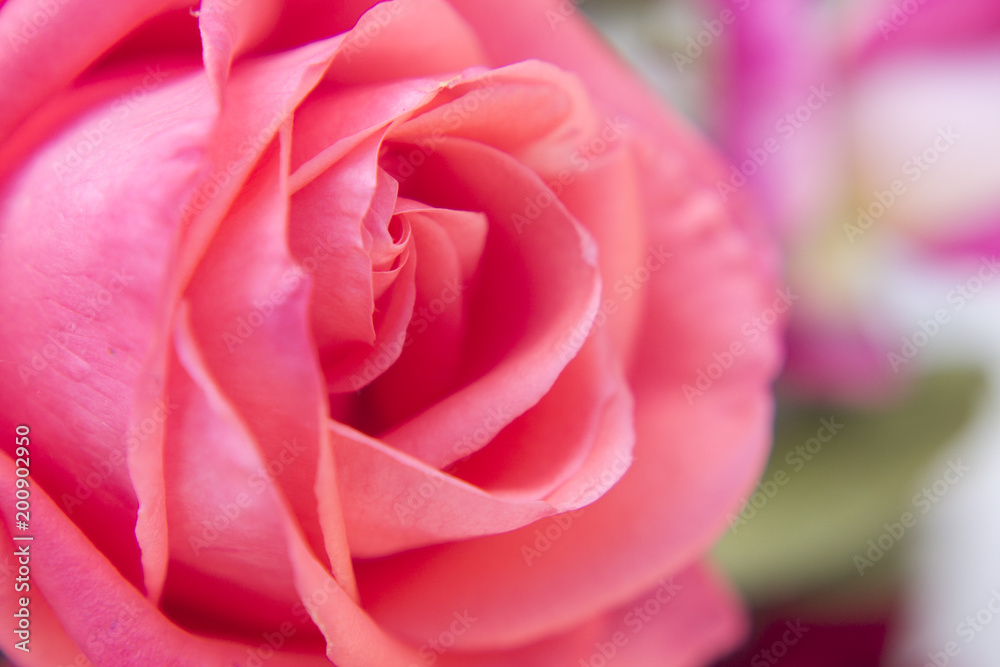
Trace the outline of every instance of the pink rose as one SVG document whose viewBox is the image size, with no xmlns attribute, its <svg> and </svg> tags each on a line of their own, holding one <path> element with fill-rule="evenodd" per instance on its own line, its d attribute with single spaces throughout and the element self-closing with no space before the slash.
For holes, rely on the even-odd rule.
<svg viewBox="0 0 1000 667">
<path fill-rule="evenodd" d="M 768 443 L 779 324 L 772 252 L 741 203 L 721 204 L 713 186 L 724 168 L 693 132 L 664 110 L 599 42 L 569 2 L 401 0 L 379 4 L 204 0 L 194 16 L 186 3 L 10 0 L 1 7 L 0 210 L 2 505 L 9 568 L 20 568 L 16 550 L 27 548 L 28 588 L 0 587 L 7 623 L 26 607 L 31 618 L 3 649 L 20 665 L 453 665 L 702 664 L 735 643 L 744 622 L 727 588 L 699 562 L 761 470 Z"/>
</svg>

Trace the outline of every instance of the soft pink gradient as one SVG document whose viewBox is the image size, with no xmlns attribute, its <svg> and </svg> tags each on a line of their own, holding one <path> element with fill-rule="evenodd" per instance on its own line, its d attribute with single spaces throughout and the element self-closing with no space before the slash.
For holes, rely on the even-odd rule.
<svg viewBox="0 0 1000 667">
<path fill-rule="evenodd" d="M 736 16 L 717 46 L 723 58 L 706 104 L 722 109 L 716 130 L 734 165 L 741 165 L 770 138 L 778 148 L 747 180 L 745 189 L 755 192 L 789 255 L 789 283 L 803 295 L 790 327 L 786 376 L 799 394 L 854 403 L 895 396 L 907 373 L 896 374 L 885 360 L 901 336 L 884 323 L 884 296 L 870 286 L 885 283 L 885 273 L 894 270 L 887 254 L 894 248 L 916 249 L 929 262 L 958 255 L 986 257 L 997 249 L 1000 179 L 992 166 L 1000 145 L 1000 129 L 995 121 L 1000 109 L 1000 5 L 990 0 L 942 0 L 815 3 L 807 0 L 747 3 L 735 0 L 699 2 L 706 14 L 726 8 Z M 822 106 L 805 111 L 792 132 L 786 117 L 799 110 L 818 86 L 832 95 Z M 877 197 L 897 181 L 906 191 L 884 208 Z M 958 137 L 943 153 L 934 153 L 934 140 L 950 128 Z M 874 204 L 882 213 L 868 220 L 864 233 L 854 226 Z M 913 157 L 933 153 L 915 174 Z"/>
<path fill-rule="evenodd" d="M 779 360 L 776 327 L 753 345 L 694 403 L 681 391 L 775 299 L 774 252 L 742 198 L 723 205 L 713 189 L 722 165 L 694 132 L 662 107 L 574 13 L 553 26 L 554 2 L 489 3 L 397 0 L 370 9 L 368 3 L 203 2 L 197 17 L 168 4 L 70 1 L 20 50 L 0 55 L 0 85 L 19 94 L 0 108 L 0 285 L 0 421 L 6 434 L 22 423 L 32 427 L 35 640 L 47 646 L 16 664 L 72 663 L 80 651 L 95 665 L 248 664 L 264 638 L 286 624 L 293 629 L 267 664 L 377 667 L 428 663 L 427 646 L 464 613 L 476 620 L 433 658 L 445 665 L 575 665 L 623 627 L 629 634 L 616 660 L 626 665 L 698 665 L 735 644 L 745 623 L 729 591 L 699 562 L 759 473 L 769 445 L 772 380 Z M 626 619 L 672 578 L 681 591 L 636 630 Z M 6 438 L 3 456 L 3 519 L 9 537 L 13 519 L 13 438 Z M 0 8 L 0 31 L 18 29 L 35 0 L 10 0 Z M 552 524 L 562 532 L 536 559 L 524 554 Z M 13 606 L 11 587 L 2 588 L 3 608 Z"/>
</svg>

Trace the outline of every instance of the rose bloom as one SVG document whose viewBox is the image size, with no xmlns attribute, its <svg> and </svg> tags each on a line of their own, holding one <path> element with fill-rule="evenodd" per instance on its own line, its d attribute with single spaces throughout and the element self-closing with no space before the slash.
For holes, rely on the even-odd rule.
<svg viewBox="0 0 1000 667">
<path fill-rule="evenodd" d="M 604 47 L 569 3 L 400 0 L 383 4 L 207 0 L 194 12 L 187 3 L 8 0 L 0 9 L 0 136 L 2 514 L 8 542 L 2 599 L 9 628 L 3 649 L 18 665 L 327 665 L 358 667 L 429 665 L 692 665 L 706 662 L 739 641 L 744 620 L 730 592 L 701 560 L 761 470 L 768 444 L 779 322 L 748 339 L 740 327 L 775 304 L 774 255 L 741 199 L 722 203 L 713 186 L 725 169 L 692 131 L 669 114 Z M 18 514 L 16 479 L 28 479 L 28 517 Z"/>
</svg>

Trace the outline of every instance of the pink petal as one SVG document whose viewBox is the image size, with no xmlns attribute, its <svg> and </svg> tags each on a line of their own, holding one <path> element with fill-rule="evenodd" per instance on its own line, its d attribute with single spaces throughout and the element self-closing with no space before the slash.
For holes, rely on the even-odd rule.
<svg viewBox="0 0 1000 667">
<path fill-rule="evenodd" d="M 587 665 L 620 664 L 632 667 L 699 667 L 718 657 L 726 647 L 731 647 L 746 631 L 744 618 L 734 611 L 737 602 L 705 566 L 694 566 L 677 575 L 661 580 L 656 587 L 615 609 L 607 611 L 568 632 L 525 647 L 495 653 L 441 655 L 443 667 L 503 667 L 514 664 L 523 667 L 581 664 Z M 460 624 L 452 626 L 462 630 L 467 617 L 457 613 Z M 443 640 L 429 647 L 429 653 L 442 644 Z"/>
<path fill-rule="evenodd" d="M 287 246 L 287 175 L 290 132 L 283 130 L 281 145 L 268 153 L 267 162 L 257 170 L 232 211 L 221 224 L 186 293 L 191 305 L 192 327 L 207 365 L 227 398 L 232 401 L 255 438 L 265 461 L 280 460 L 292 444 L 301 450 L 293 465 L 287 465 L 276 481 L 292 508 L 314 552 L 328 555 L 334 575 L 347 591 L 353 590 L 351 567 L 339 511 L 320 515 L 315 490 L 318 457 L 325 437 L 326 394 L 308 325 L 309 280 L 294 261 Z"/>
<path fill-rule="evenodd" d="M 576 166 L 571 164 L 572 157 L 584 140 L 590 138 L 599 124 L 593 108 L 578 78 L 545 62 L 527 61 L 488 71 L 472 70 L 448 83 L 447 89 L 440 92 L 435 106 L 393 129 L 392 139 L 413 143 L 433 151 L 441 135 L 473 139 L 495 147 L 513 156 L 546 177 L 553 176 L 562 168 Z"/>
<path fill-rule="evenodd" d="M 732 165 L 718 182 L 756 194 L 771 225 L 782 235 L 791 235 L 819 224 L 816 213 L 840 206 L 848 157 L 839 120 L 848 94 L 843 71 L 839 68 L 837 39 L 813 3 L 801 0 L 782 0 L 750 7 L 745 11 L 733 8 L 739 15 L 732 28 L 732 45 L 718 85 L 721 97 L 716 104 L 725 109 L 718 125 Z M 808 102 L 809 122 L 801 122 L 797 117 Z M 736 196 L 729 190 L 725 196 Z"/>
<path fill-rule="evenodd" d="M 448 3 L 441 0 L 396 0 L 376 5 L 362 16 L 345 40 L 343 49 L 329 72 L 330 79 L 342 83 L 389 81 L 444 72 L 453 72 L 486 63 L 476 35 Z"/>
<path fill-rule="evenodd" d="M 470 424 L 481 424 L 502 414 L 495 431 L 539 401 L 582 343 L 576 331 L 589 329 L 599 292 L 599 279 L 595 267 L 594 247 L 586 233 L 558 203 L 544 210 L 534 224 L 520 226 L 512 215 L 523 200 L 537 196 L 546 186 L 531 171 L 499 151 L 462 139 L 444 139 L 437 153 L 428 157 L 428 165 L 408 179 L 406 186 L 430 203 L 449 208 L 483 211 L 490 219 L 494 240 L 488 240 L 477 283 L 471 287 L 478 303 L 490 303 L 489 309 L 471 313 L 467 330 L 468 349 L 464 368 L 467 385 L 382 437 L 386 442 L 438 468 L 461 457 L 450 444 L 461 441 Z M 467 176 L 487 170 L 494 176 L 489 180 L 471 179 Z M 566 354 L 553 355 L 552 350 L 566 350 Z"/>
<path fill-rule="evenodd" d="M 562 185 L 561 200 L 580 222 L 594 237 L 600 250 L 599 259 L 604 288 L 594 327 L 608 337 L 611 347 L 623 368 L 629 368 L 636 361 L 634 357 L 638 331 L 647 302 L 644 278 L 663 268 L 664 262 L 671 262 L 676 249 L 665 245 L 653 246 L 647 242 L 644 217 L 646 213 L 639 186 L 641 172 L 636 165 L 632 151 L 633 134 L 626 128 L 624 135 L 612 141 L 607 152 L 598 154 L 584 163 L 580 163 L 566 176 L 548 181 Z"/>
<path fill-rule="evenodd" d="M 486 242 L 488 226 L 485 216 L 479 213 L 446 209 L 429 208 L 416 202 L 398 199 L 396 213 L 429 218 L 443 230 L 455 251 L 459 266 L 459 273 L 463 280 L 471 279 L 476 273 Z"/>
<path fill-rule="evenodd" d="M 191 396 L 200 407 L 204 427 L 219 437 L 230 460 L 262 472 L 262 485 L 255 485 L 255 490 L 264 504 L 272 508 L 274 522 L 281 528 L 275 539 L 285 538 L 283 545 L 300 601 L 291 606 L 292 615 L 280 627 L 291 626 L 290 631 L 281 631 L 287 638 L 295 638 L 305 646 L 295 646 L 296 650 L 310 650 L 313 627 L 318 627 L 327 640 L 327 656 L 337 664 L 347 667 L 388 664 L 408 664 L 416 658 L 416 652 L 389 637 L 354 603 L 352 594 L 333 578 L 302 533 L 300 520 L 286 499 L 288 495 L 279 481 L 292 470 L 293 462 L 281 468 L 274 467 L 246 420 L 238 416 L 236 405 L 221 394 L 212 378 L 207 359 L 198 354 L 194 333 L 186 329 L 182 319 L 177 331 L 178 350 L 195 389 Z M 318 493 L 337 497 L 336 484 L 323 488 L 316 487 Z M 188 608 L 185 615 L 187 621 L 202 621 Z M 332 457 L 321 455 L 321 463 L 333 466 Z M 321 509 L 329 501 L 328 497 L 319 501 Z M 322 450 L 330 445 L 326 441 L 319 443 Z M 299 306 L 300 319 L 304 320 L 304 310 Z M 334 481 L 320 475 L 318 481 Z M 265 612 L 289 608 L 281 606 Z"/>
<path fill-rule="evenodd" d="M 168 422 L 163 464 L 167 526 L 169 533 L 170 570 L 166 585 L 164 605 L 176 615 L 224 618 L 218 630 L 231 632 L 233 627 L 249 638 L 282 625 L 298 598 L 285 545 L 274 537 L 283 533 L 273 493 L 266 493 L 272 480 L 295 462 L 305 448 L 288 444 L 278 456 L 259 466 L 259 459 L 246 451 L 243 442 L 253 438 L 208 374 L 193 338 L 185 302 L 178 314 L 170 369 L 169 398 L 176 407 Z"/>
<path fill-rule="evenodd" d="M 293 192 L 297 192 L 368 137 L 387 126 L 389 122 L 422 108 L 446 82 L 439 77 L 426 79 L 420 78 L 369 85 L 343 86 L 325 83 L 296 111 L 292 151 L 293 176 L 291 180 Z"/>
<path fill-rule="evenodd" d="M 98 87 L 107 97 L 53 138 L 5 181 L 9 192 L 0 205 L 0 218 L 7 240 L 0 248 L 0 282 L 19 286 L 0 305 L 5 325 L 0 326 L 0 343 L 16 369 L 0 379 L 0 399 L 8 417 L 34 425 L 47 447 L 39 453 L 39 480 L 63 491 L 58 500 L 101 549 L 134 582 L 139 578 L 134 528 L 136 503 L 125 459 L 156 446 L 155 430 L 163 418 L 155 405 L 137 407 L 142 365 L 150 353 L 157 322 L 164 317 L 163 287 L 172 265 L 179 223 L 175 205 L 189 193 L 215 113 L 204 80 L 174 72 L 172 81 L 162 81 L 125 116 L 116 111 L 113 85 Z"/>
<path fill-rule="evenodd" d="M 402 262 L 404 274 L 396 279 L 396 285 L 379 303 L 388 314 L 382 321 L 375 322 L 376 297 L 373 283 L 372 230 L 381 228 L 386 236 L 396 197 L 396 183 L 377 168 L 377 155 L 381 137 L 373 135 L 293 196 L 291 203 L 291 247 L 300 263 L 313 256 L 316 291 L 312 301 L 312 329 L 331 388 L 335 391 L 355 391 L 361 386 L 348 380 L 362 371 L 366 362 L 378 352 L 377 343 L 398 338 L 405 329 L 414 301 L 413 273 L 415 262 Z"/>
<path fill-rule="evenodd" d="M 486 478 L 490 486 L 484 491 L 334 421 L 331 430 L 339 464 L 338 473 L 345 496 L 344 508 L 353 555 L 364 557 L 383 555 L 418 546 L 505 532 L 561 512 L 573 511 L 594 501 L 614 485 L 630 466 L 633 441 L 630 397 L 620 378 L 615 378 L 610 354 L 602 351 L 597 341 L 586 346 L 545 398 L 471 459 L 472 475 Z M 524 462 L 516 468 L 491 466 L 497 457 Z M 569 405 L 575 415 L 589 416 L 567 427 Z M 469 448 L 482 444 L 474 441 L 465 445 Z"/>
<path fill-rule="evenodd" d="M 963 49 L 977 44 L 995 41 L 1000 32 L 1000 6 L 991 0 L 965 0 L 959 4 L 942 0 L 925 0 L 912 4 L 885 0 L 864 12 L 857 12 L 858 35 L 856 52 L 852 54 L 861 62 L 880 56 L 903 51 L 929 51 L 947 49 Z"/>
<path fill-rule="evenodd" d="M 16 95 L 8 96 L 0 113 L 0 138 L 5 138 L 25 116 L 49 97 L 66 86 L 103 52 L 143 21 L 165 10 L 187 4 L 178 0 L 157 0 L 104 2 L 85 0 L 41 4 L 35 0 L 9 0 L 0 9 L 0 31 L 6 44 L 0 62 L 0 90 L 17 91 Z"/>
<path fill-rule="evenodd" d="M 632 373 L 637 393 L 638 431 L 635 464 L 614 488 L 591 506 L 545 550 L 536 526 L 503 535 L 403 554 L 358 566 L 362 590 L 376 618 L 416 642 L 432 638 L 453 610 L 467 608 L 481 620 L 457 641 L 468 649 L 507 646 L 565 629 L 653 584 L 657 578 L 688 564 L 722 532 L 724 513 L 738 503 L 738 494 L 748 490 L 762 466 L 768 440 L 771 405 L 767 387 L 777 367 L 777 322 L 754 341 L 744 341 L 743 322 L 769 308 L 779 296 L 773 286 L 771 247 L 754 236 L 759 228 L 748 213 L 723 207 L 712 184 L 725 172 L 695 136 L 674 120 L 602 48 L 575 16 L 550 31 L 544 11 L 557 5 L 461 3 L 463 15 L 480 29 L 494 63 L 538 55 L 578 71 L 605 109 L 626 108 L 638 138 L 633 144 L 641 178 L 641 198 L 649 221 L 648 244 L 676 251 L 673 259 L 650 279 L 643 298 L 651 307 Z M 691 405 L 681 389 L 736 340 L 746 343 L 729 372 Z M 509 26 L 520 39 L 507 42 L 498 26 Z M 542 556 L 525 563 L 522 548 L 536 549 Z"/>
<path fill-rule="evenodd" d="M 212 89 L 220 103 L 233 59 L 265 36 L 272 27 L 281 8 L 281 3 L 276 0 L 253 0 L 237 2 L 230 0 L 202 0 L 199 6 L 199 23 L 205 68 Z"/>
<path fill-rule="evenodd" d="M 362 594 L 373 616 L 385 627 L 417 644 L 435 636 L 454 610 L 468 610 L 480 620 L 455 643 L 464 650 L 496 649 L 532 641 L 567 629 L 653 586 L 657 579 L 687 566 L 725 530 L 724 514 L 738 505 L 738 494 L 749 492 L 761 468 L 769 441 L 770 401 L 762 391 L 748 396 L 746 388 L 726 386 L 691 406 L 678 391 L 639 398 L 635 462 L 621 481 L 569 523 L 553 519 L 503 535 L 425 549 L 356 565 Z"/>
<path fill-rule="evenodd" d="M 412 417 L 424 407 L 445 396 L 452 387 L 459 368 L 465 321 L 465 300 L 461 292 L 473 275 L 463 275 L 457 247 L 440 221 L 451 220 L 453 228 L 459 220 L 469 223 L 484 245 L 487 226 L 486 217 L 475 213 L 425 208 L 423 212 L 409 211 L 397 215 L 412 231 L 416 268 L 414 279 L 416 297 L 404 327 L 393 337 L 384 338 L 375 348 L 377 355 L 374 360 L 380 362 L 390 359 L 394 362 L 370 390 L 370 398 L 361 409 L 375 425 L 397 423 Z M 366 371 L 363 379 L 367 380 L 383 369 L 376 367 Z M 415 385 L 415 378 L 419 378 L 419 390 Z"/>
<path fill-rule="evenodd" d="M 0 573 L 6 585 L 0 588 L 0 610 L 6 617 L 17 618 L 14 614 L 21 611 L 20 599 L 28 598 L 29 642 L 25 645 L 28 650 L 23 652 L 15 645 L 23 640 L 18 634 L 6 645 L 9 656 L 23 667 L 50 667 L 57 664 L 74 664 L 83 653 L 61 626 L 58 618 L 37 585 L 22 591 L 17 591 L 14 587 L 23 582 L 12 581 L 13 575 L 17 573 L 21 557 L 19 551 L 27 545 L 29 552 L 35 548 L 32 541 L 12 541 L 5 518 L 2 535 L 5 552 L 0 558 Z M 24 531 L 14 531 L 21 537 L 25 536 Z M 15 621 L 15 633 L 19 625 Z"/>
<path fill-rule="evenodd" d="M 277 131 L 321 79 L 342 42 L 342 37 L 336 37 L 275 55 L 248 62 L 232 76 L 224 92 L 224 103 L 208 150 L 207 163 L 192 196 L 182 200 L 181 213 L 186 226 L 184 240 L 175 275 L 175 289 L 178 294 L 189 279 L 211 239 L 219 222 L 233 202 L 257 161 L 273 139 Z"/>
<path fill-rule="evenodd" d="M 606 337 L 595 332 L 540 402 L 515 420 L 480 451 L 457 463 L 449 469 L 451 473 L 502 497 L 513 499 L 544 498 L 562 511 L 571 511 L 593 502 L 616 483 L 631 464 L 635 437 L 632 415 L 634 407 L 630 390 L 621 375 L 618 360 Z M 471 437 L 480 435 L 479 430 L 472 430 Z"/>
<path fill-rule="evenodd" d="M 60 641 L 65 637 L 80 647 L 86 657 L 97 667 L 114 667 L 133 664 L 192 664 L 223 667 L 246 660 L 257 647 L 228 641 L 200 637 L 181 630 L 158 610 L 96 549 L 85 534 L 66 517 L 39 484 L 32 495 L 31 548 L 31 579 L 56 615 L 60 626 L 35 637 L 34 641 Z M 0 455 L 0 505 L 6 527 L 13 523 L 14 491 L 14 463 L 5 452 Z M 269 663 L 285 667 L 329 667 L 326 659 L 319 656 L 282 653 L 274 655 Z"/>
<path fill-rule="evenodd" d="M 190 378 L 197 387 L 192 397 L 206 408 L 201 411 L 206 428 L 221 437 L 228 455 L 258 471 L 262 470 L 263 485 L 256 486 L 262 501 L 273 509 L 275 523 L 282 528 L 275 537 L 280 541 L 282 537 L 300 601 L 290 607 L 291 615 L 279 626 L 292 650 L 311 651 L 313 628 L 318 627 L 326 638 L 328 658 L 345 667 L 388 664 L 408 664 L 416 658 L 415 652 L 384 634 L 352 600 L 352 595 L 334 579 L 309 545 L 277 479 L 287 473 L 291 463 L 283 469 L 273 467 L 247 427 L 237 417 L 236 406 L 219 393 L 203 357 L 198 354 L 192 332 L 187 330 L 182 321 L 178 329 L 178 346 Z M 186 609 L 185 621 L 197 623 L 205 621 Z M 316 490 L 337 496 L 336 484 Z M 332 458 L 321 456 L 320 463 L 333 464 Z M 321 449 L 328 449 L 328 443 L 322 442 Z M 326 481 L 321 474 L 317 482 Z M 320 508 L 326 504 L 321 497 Z"/>
<path fill-rule="evenodd" d="M 319 80 L 339 41 L 315 45 L 249 64 L 234 77 L 226 91 L 226 101 L 206 150 L 199 150 L 201 173 L 189 177 L 198 187 L 173 201 L 184 202 L 177 216 L 184 226 L 179 255 L 173 265 L 159 297 L 171 307 L 177 302 L 195 264 L 200 260 L 211 235 L 277 127 L 289 115 L 288 106 L 297 104 Z M 129 468 L 140 501 L 136 531 L 143 554 L 143 565 L 147 589 L 155 600 L 160 591 L 167 566 L 166 512 L 163 494 L 162 455 L 157 435 L 147 447 L 134 451 L 130 457 Z M 156 412 L 156 402 L 162 394 L 161 379 L 166 372 L 170 310 L 159 311 L 153 321 L 151 351 L 146 359 L 142 384 L 137 387 L 136 422 Z M 273 93 L 265 96 L 267 104 L 242 104 L 246 95 L 261 95 L 269 90 Z M 224 333 L 219 342 L 229 342 Z"/>
</svg>

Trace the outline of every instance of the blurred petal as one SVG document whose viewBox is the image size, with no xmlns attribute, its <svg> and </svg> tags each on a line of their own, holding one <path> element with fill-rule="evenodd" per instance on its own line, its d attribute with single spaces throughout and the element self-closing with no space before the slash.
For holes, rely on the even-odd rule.
<svg viewBox="0 0 1000 667">
<path fill-rule="evenodd" d="M 994 49 L 882 60 L 860 78 L 854 98 L 853 119 L 864 207 L 879 226 L 894 225 L 924 236 L 948 239 L 984 231 L 960 227 L 961 223 L 993 223 L 992 215 L 1000 209 L 1000 176 L 993 167 L 1000 148 L 1000 129 L 995 120 L 1000 114 L 1000 49 Z M 900 183 L 895 192 L 889 192 L 895 182 Z"/>
<path fill-rule="evenodd" d="M 654 588 L 615 609 L 608 610 L 568 632 L 528 646 L 500 653 L 448 654 L 441 656 L 443 667 L 504 667 L 515 664 L 521 667 L 547 667 L 577 664 L 620 664 L 632 667 L 700 667 L 732 645 L 745 633 L 745 620 L 735 610 L 737 606 L 732 596 L 704 566 L 694 566 L 676 576 L 663 580 Z"/>
</svg>

